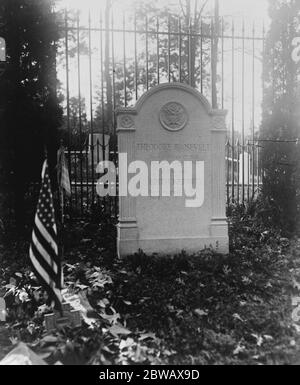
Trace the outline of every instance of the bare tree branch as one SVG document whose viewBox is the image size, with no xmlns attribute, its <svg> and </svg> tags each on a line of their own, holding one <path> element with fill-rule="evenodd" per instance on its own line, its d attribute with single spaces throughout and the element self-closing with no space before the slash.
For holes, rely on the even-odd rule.
<svg viewBox="0 0 300 385">
<path fill-rule="evenodd" d="M 186 13 L 184 9 L 184 7 L 182 1 L 183 0 L 179 0 L 181 10 L 184 17 L 186 17 Z"/>
<path fill-rule="evenodd" d="M 209 1 L 210 0 L 205 0 L 200 9 L 198 15 L 195 14 L 195 21 L 197 24 L 200 20 L 200 19 L 202 16 L 204 10 Z"/>
</svg>

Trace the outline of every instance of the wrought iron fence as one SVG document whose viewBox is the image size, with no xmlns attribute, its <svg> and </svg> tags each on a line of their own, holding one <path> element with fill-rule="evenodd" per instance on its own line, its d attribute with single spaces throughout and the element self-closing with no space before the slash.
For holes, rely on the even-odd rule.
<svg viewBox="0 0 300 385">
<path fill-rule="evenodd" d="M 117 199 L 107 198 L 101 200 L 96 193 L 96 166 L 102 159 L 116 161 L 118 157 L 115 110 L 119 107 L 133 106 L 140 96 L 151 87 L 164 82 L 185 82 L 196 88 L 210 100 L 213 108 L 228 109 L 228 140 L 226 147 L 227 202 L 245 203 L 257 195 L 262 185 L 263 173 L 260 160 L 261 148 L 256 140 L 261 116 L 260 106 L 263 93 L 262 75 L 265 34 L 263 25 L 258 34 L 256 25 L 249 28 L 244 22 L 237 23 L 227 19 L 214 20 L 213 18 L 185 18 L 170 16 L 166 19 L 149 15 L 125 14 L 117 20 L 114 12 L 96 17 L 90 14 L 86 20 L 78 14 L 66 12 L 62 31 L 65 36 L 62 40 L 58 57 L 58 72 L 62 85 L 60 91 L 64 96 L 65 122 L 62 132 L 67 149 L 72 183 L 72 198 L 67 204 L 72 212 L 82 215 L 96 205 L 103 208 L 114 215 L 118 216 Z"/>
</svg>

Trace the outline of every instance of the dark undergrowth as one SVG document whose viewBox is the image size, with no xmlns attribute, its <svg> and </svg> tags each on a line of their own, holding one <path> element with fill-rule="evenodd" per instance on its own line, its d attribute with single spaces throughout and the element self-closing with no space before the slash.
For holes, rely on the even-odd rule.
<svg viewBox="0 0 300 385">
<path fill-rule="evenodd" d="M 291 318 L 292 311 L 291 302 L 292 283 L 291 270 L 300 253 L 295 241 L 283 238 L 279 231 L 269 225 L 259 203 L 246 207 L 230 207 L 230 254 L 226 256 L 217 255 L 210 250 L 205 250 L 194 256 L 184 254 L 164 257 L 147 256 L 142 253 L 121 261 L 116 258 L 115 245 L 115 226 L 107 220 L 100 225 L 86 221 L 68 224 L 65 234 L 65 284 L 74 294 L 84 294 L 93 309 L 88 315 L 96 322 L 91 326 L 91 318 L 85 318 L 82 327 L 46 334 L 43 323 L 43 314 L 49 310 L 46 305 L 47 298 L 28 269 L 27 244 L 4 243 L 1 247 L 1 288 L 6 297 L 8 308 L 8 319 L 7 328 L 14 343 L 21 340 L 27 343 L 50 364 L 58 361 L 67 364 L 292 364 L 298 351 L 297 337 Z"/>
</svg>

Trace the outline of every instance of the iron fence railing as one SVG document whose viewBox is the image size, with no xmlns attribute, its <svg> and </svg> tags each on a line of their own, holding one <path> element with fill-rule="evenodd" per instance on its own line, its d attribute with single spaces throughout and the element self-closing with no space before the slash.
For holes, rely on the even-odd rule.
<svg viewBox="0 0 300 385">
<path fill-rule="evenodd" d="M 107 159 L 117 162 L 118 155 L 115 112 L 117 108 L 133 105 L 143 93 L 153 86 L 165 82 L 185 82 L 196 88 L 210 100 L 214 108 L 228 109 L 228 142 L 226 146 L 227 203 L 234 202 L 244 203 L 256 196 L 262 187 L 263 173 L 260 160 L 261 148 L 256 140 L 261 117 L 261 104 L 264 85 L 261 80 L 263 68 L 263 57 L 265 34 L 263 25 L 259 33 L 256 27 L 247 28 L 244 22 L 238 23 L 225 19 L 215 20 L 211 18 L 184 18 L 172 16 L 166 19 L 156 17 L 127 14 L 118 20 L 113 16 L 114 12 L 95 18 L 93 14 L 85 21 L 77 14 L 66 12 L 64 25 L 62 29 L 64 37 L 61 42 L 58 58 L 58 75 L 62 84 L 61 90 L 65 98 L 63 105 L 65 111 L 63 133 L 69 161 L 73 196 L 67 203 L 69 209 L 81 215 L 97 204 L 108 205 L 113 214 L 118 215 L 117 199 L 100 199 L 96 193 L 96 184 L 97 180 L 96 167 L 100 160 Z"/>
</svg>

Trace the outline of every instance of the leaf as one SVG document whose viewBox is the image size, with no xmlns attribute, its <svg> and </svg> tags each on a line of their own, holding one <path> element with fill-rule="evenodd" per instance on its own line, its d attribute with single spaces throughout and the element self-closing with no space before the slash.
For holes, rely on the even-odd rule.
<svg viewBox="0 0 300 385">
<path fill-rule="evenodd" d="M 236 313 L 236 314 L 233 315 L 233 318 L 242 322 L 245 322 L 241 317 L 240 315 Z"/>
<path fill-rule="evenodd" d="M 88 243 L 92 241 L 92 239 L 83 239 L 82 238 L 81 243 Z"/>
<path fill-rule="evenodd" d="M 194 313 L 200 317 L 203 317 L 208 315 L 208 311 L 205 311 L 200 309 L 196 309 L 195 311 L 194 309 Z"/>
<path fill-rule="evenodd" d="M 39 358 L 42 358 L 40 359 L 45 360 L 49 358 L 53 353 L 54 352 L 44 352 L 46 353 L 42 353 L 38 354 Z"/>
<path fill-rule="evenodd" d="M 83 291 L 89 288 L 88 286 L 84 285 L 76 284 L 76 288 L 77 288 Z"/>
<path fill-rule="evenodd" d="M 300 284 L 295 280 L 297 279 L 293 279 L 293 287 L 298 290 L 300 291 Z"/>
<path fill-rule="evenodd" d="M 296 332 L 300 334 L 300 326 L 296 324 L 293 324 L 293 325 L 296 330 Z"/>
<path fill-rule="evenodd" d="M 107 321 L 111 324 L 116 324 L 117 322 L 120 318 L 120 314 L 116 312 L 113 308 L 111 308 L 114 314 L 110 315 L 109 315 L 104 312 L 100 313 L 101 318 L 102 318 Z"/>
<path fill-rule="evenodd" d="M 133 339 L 132 338 L 128 338 L 125 340 L 121 340 L 119 347 L 120 350 L 126 349 L 131 347 L 135 345 L 135 343 Z"/>
<path fill-rule="evenodd" d="M 254 360 L 259 360 L 260 358 L 260 356 L 258 355 L 256 355 L 252 357 Z"/>
<path fill-rule="evenodd" d="M 269 335 L 265 335 L 263 336 L 266 341 L 272 341 L 275 339 L 271 336 Z"/>
<path fill-rule="evenodd" d="M 233 271 L 228 267 L 230 266 L 224 266 L 223 271 L 225 276 L 227 276 Z"/>
<path fill-rule="evenodd" d="M 239 353 L 243 353 L 246 349 L 245 346 L 243 346 L 239 344 L 236 349 L 235 349 L 233 353 L 235 356 L 241 354 Z"/>
<path fill-rule="evenodd" d="M 50 335 L 49 336 L 45 336 L 41 341 L 42 344 L 54 344 L 58 342 L 59 341 L 57 337 Z"/>
<path fill-rule="evenodd" d="M 155 334 L 153 333 L 145 333 L 143 334 L 139 337 L 140 342 L 141 341 L 145 341 L 143 340 L 151 339 L 156 340 L 157 338 Z"/>
<path fill-rule="evenodd" d="M 104 300 L 99 300 L 97 304 L 102 308 L 106 308 L 109 304 L 109 300 L 107 299 L 102 299 Z"/>
<path fill-rule="evenodd" d="M 163 354 L 169 357 L 177 353 L 175 351 L 171 351 L 167 349 L 165 349 L 164 351 L 163 349 Z"/>
<path fill-rule="evenodd" d="M 109 328 L 110 333 L 115 336 L 118 337 L 120 335 L 128 335 L 132 334 L 132 332 L 125 328 L 121 325 L 120 324 L 116 324 Z"/>
<path fill-rule="evenodd" d="M 140 303 L 142 304 L 147 301 L 151 300 L 151 298 L 149 297 L 144 297 L 140 299 L 139 302 Z"/>
<path fill-rule="evenodd" d="M 71 272 L 71 271 L 76 269 L 76 265 L 66 264 L 65 263 L 65 267 L 67 267 L 69 272 Z"/>
<path fill-rule="evenodd" d="M 14 346 L 18 344 L 19 342 L 18 338 L 12 337 L 9 338 L 9 339 L 12 345 Z"/>
<path fill-rule="evenodd" d="M 256 340 L 258 348 L 259 347 L 261 347 L 263 343 L 263 338 L 260 336 L 255 334 L 251 334 Z"/>
</svg>

